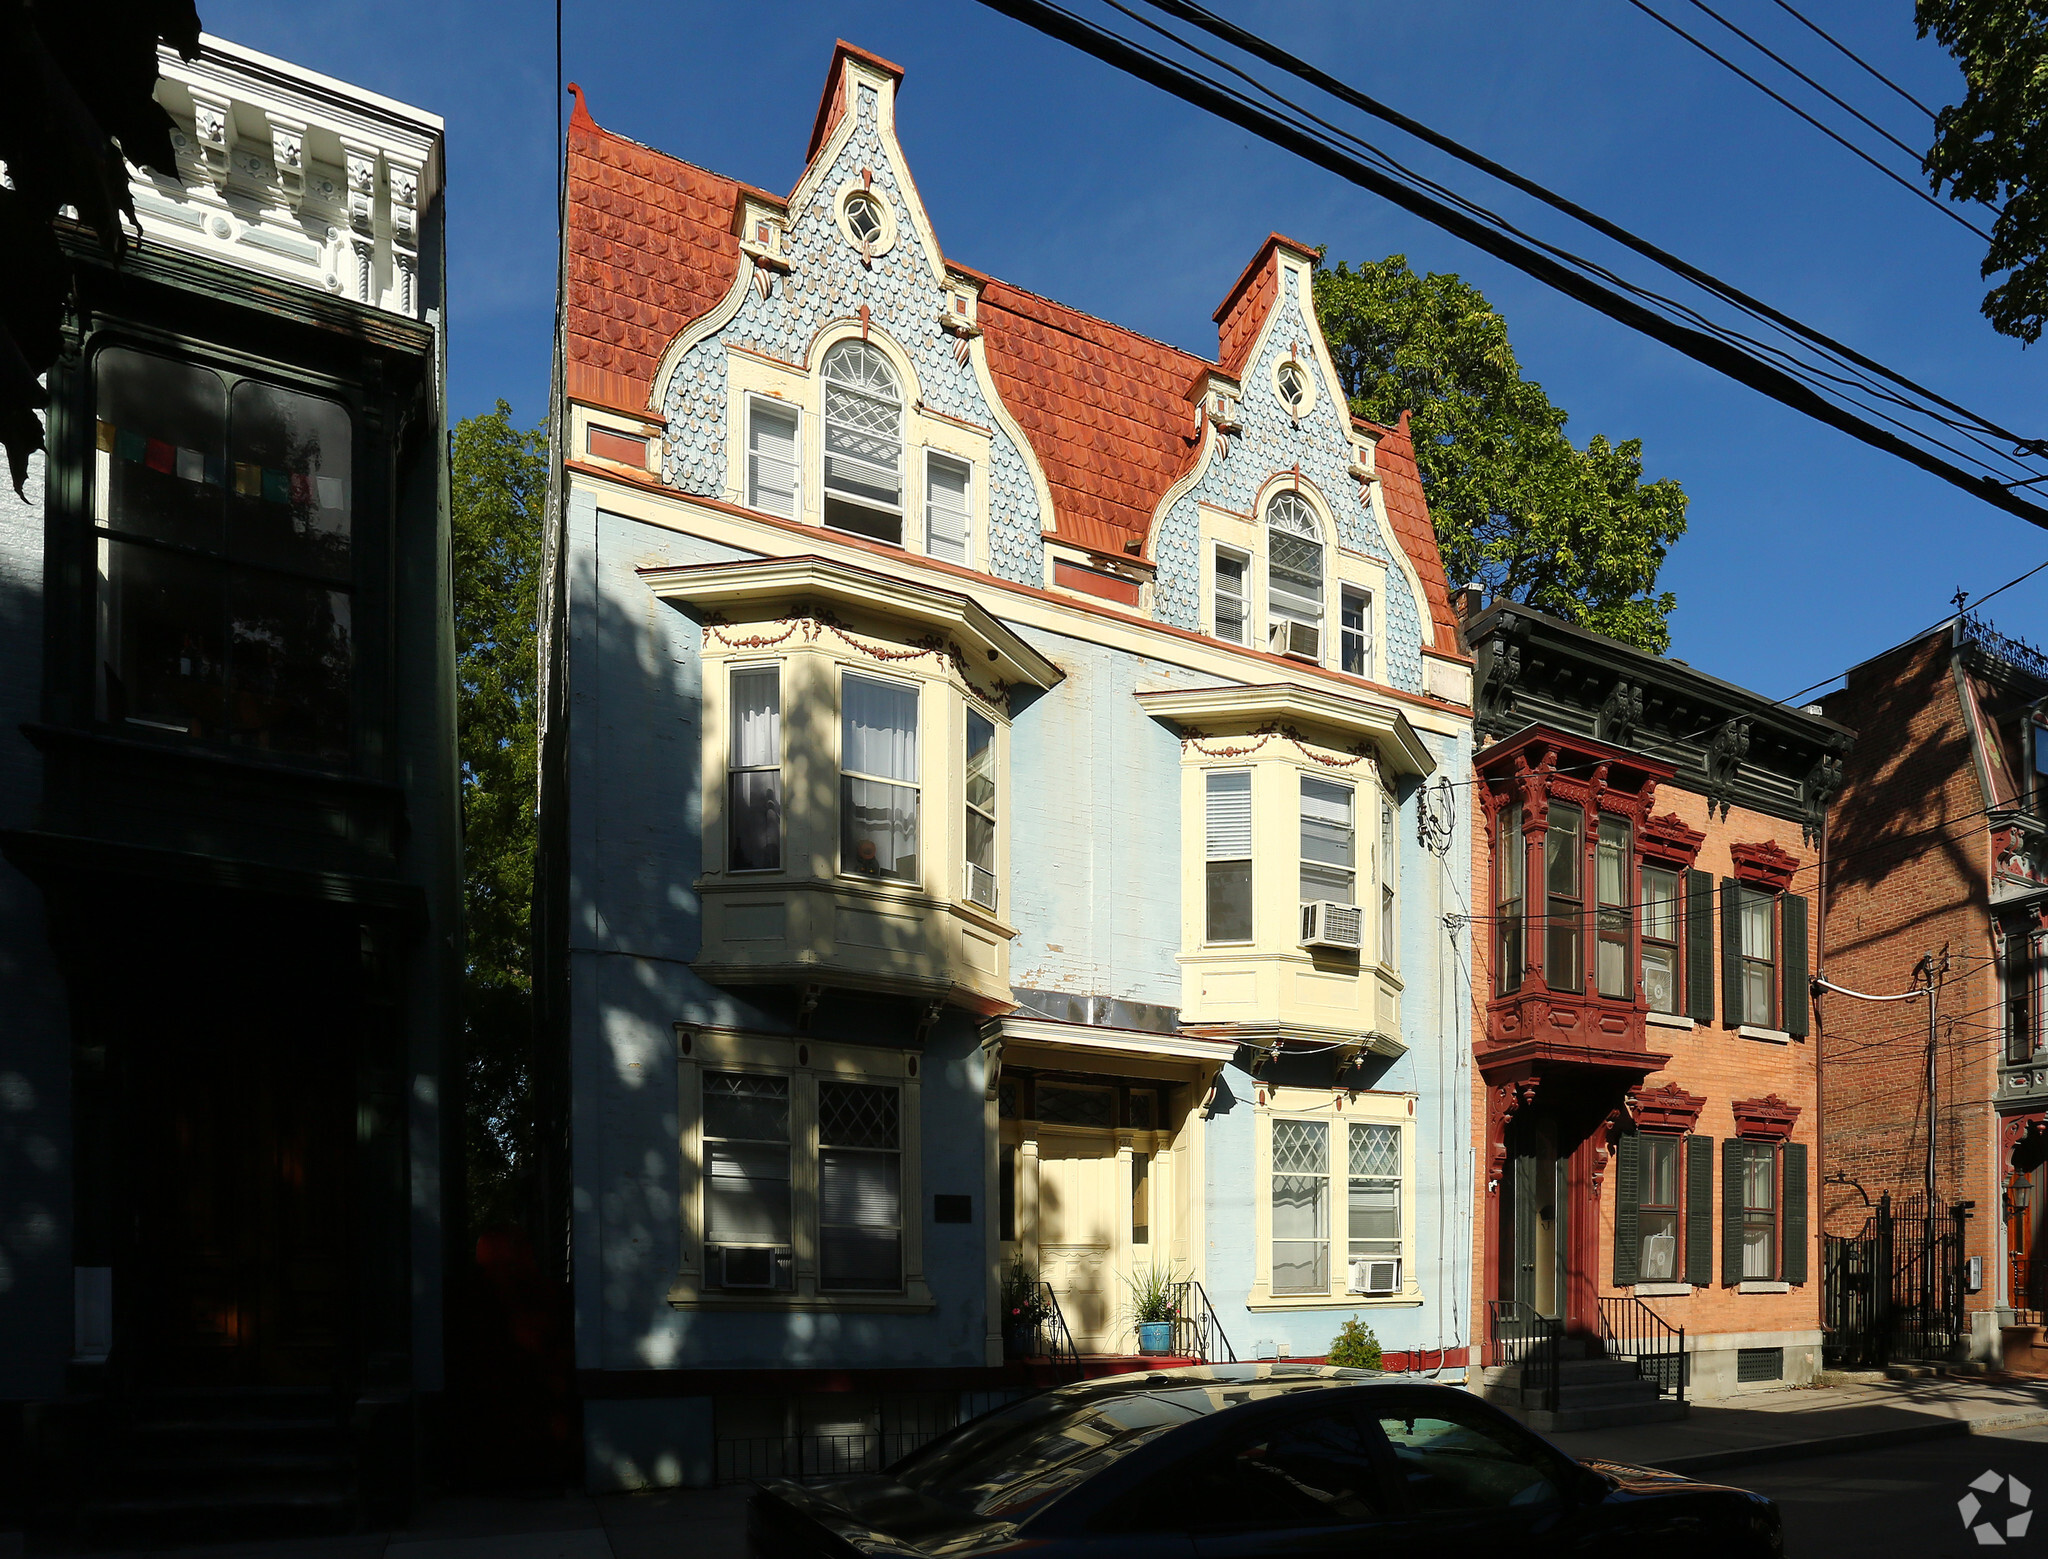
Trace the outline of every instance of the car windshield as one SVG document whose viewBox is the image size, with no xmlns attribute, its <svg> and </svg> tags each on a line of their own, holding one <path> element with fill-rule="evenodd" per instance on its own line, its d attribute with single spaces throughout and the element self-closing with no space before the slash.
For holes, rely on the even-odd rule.
<svg viewBox="0 0 2048 1559">
<path fill-rule="evenodd" d="M 1019 1522 L 1131 1450 L 1168 1431 L 1204 1416 L 1213 1407 L 1206 1392 L 1191 1390 L 1071 1401 L 1055 1395 L 1033 1398 L 987 1416 L 910 1456 L 892 1471 L 896 1480 L 924 1495 L 991 1521 Z"/>
</svg>

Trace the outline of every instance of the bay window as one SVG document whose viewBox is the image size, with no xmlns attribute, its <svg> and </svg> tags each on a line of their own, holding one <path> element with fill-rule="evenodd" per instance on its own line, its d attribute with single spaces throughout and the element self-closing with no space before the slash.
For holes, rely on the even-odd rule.
<svg viewBox="0 0 2048 1559">
<path fill-rule="evenodd" d="M 1300 897 L 1303 903 L 1325 900 L 1344 905 L 1355 905 L 1355 832 L 1353 824 L 1353 786 L 1302 775 L 1300 782 L 1301 831 Z"/>
<path fill-rule="evenodd" d="M 1383 798 L 1381 803 L 1379 864 L 1380 900 L 1380 933 L 1379 954 L 1381 963 L 1389 967 L 1396 966 L 1395 884 L 1397 871 L 1394 836 L 1394 810 L 1391 803 Z"/>
<path fill-rule="evenodd" d="M 1497 985 L 1503 995 L 1519 990 L 1524 972 L 1524 885 L 1527 863 L 1522 807 L 1517 803 L 1501 809 L 1497 849 L 1495 856 Z"/>
<path fill-rule="evenodd" d="M 996 845 L 996 732 L 994 723 L 971 706 L 966 710 L 966 752 L 964 797 L 965 855 L 965 896 L 971 902 L 991 911 L 997 908 Z"/>
<path fill-rule="evenodd" d="M 1675 1015 L 1683 1011 L 1684 991 L 1680 959 L 1681 937 L 1681 891 L 1678 871 L 1645 866 L 1640 876 L 1641 922 L 1641 969 L 1644 988 L 1651 1011 Z"/>
<path fill-rule="evenodd" d="M 1596 929 L 1596 972 L 1598 993 L 1607 998 L 1632 999 L 1634 980 L 1629 953 L 1630 919 L 1627 888 L 1630 878 L 1630 832 L 1628 824 L 1619 818 L 1603 817 L 1599 819 L 1595 849 Z"/>
<path fill-rule="evenodd" d="M 919 690 L 916 686 L 845 672 L 841 680 L 841 871 L 856 875 L 915 882 L 918 875 L 919 785 L 918 748 Z"/>
<path fill-rule="evenodd" d="M 1545 842 L 1545 890 L 1547 896 L 1545 930 L 1545 980 L 1551 990 L 1576 992 L 1582 989 L 1581 933 L 1583 910 L 1583 815 L 1577 806 L 1553 802 L 1550 807 Z"/>
<path fill-rule="evenodd" d="M 1249 942 L 1253 934 L 1251 845 L 1252 839 L 1251 772 L 1241 770 L 1209 772 L 1205 777 L 1206 912 L 1205 939 L 1210 942 Z"/>
<path fill-rule="evenodd" d="M 1272 1123 L 1271 1164 L 1271 1293 L 1276 1294 L 1326 1294 L 1330 1285 L 1329 1258 L 1329 1123 L 1277 1118 Z"/>
<path fill-rule="evenodd" d="M 734 871 L 777 870 L 782 862 L 781 709 L 779 666 L 736 668 L 731 675 L 731 731 L 728 761 L 728 869 Z"/>
</svg>

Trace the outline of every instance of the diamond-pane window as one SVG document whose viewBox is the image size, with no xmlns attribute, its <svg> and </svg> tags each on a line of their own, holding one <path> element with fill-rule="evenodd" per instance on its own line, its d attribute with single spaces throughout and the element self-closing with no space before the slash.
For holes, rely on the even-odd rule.
<svg viewBox="0 0 2048 1559">
<path fill-rule="evenodd" d="M 818 1086 L 819 1138 L 822 1145 L 893 1150 L 899 1146 L 899 1102 L 896 1088 L 829 1081 L 821 1081 Z"/>
<path fill-rule="evenodd" d="M 867 341 L 846 340 L 829 349 L 822 363 L 825 402 L 824 477 L 827 525 L 901 545 L 902 469 L 902 397 L 896 375 L 885 356 Z"/>
<path fill-rule="evenodd" d="M 1278 1174 L 1327 1174 L 1327 1126 L 1322 1122 L 1275 1120 L 1273 1135 L 1273 1173 Z"/>
<path fill-rule="evenodd" d="M 1354 1126 L 1351 1131 L 1350 1150 L 1350 1175 L 1365 1177 L 1399 1177 L 1399 1128 L 1391 1126 Z"/>
</svg>

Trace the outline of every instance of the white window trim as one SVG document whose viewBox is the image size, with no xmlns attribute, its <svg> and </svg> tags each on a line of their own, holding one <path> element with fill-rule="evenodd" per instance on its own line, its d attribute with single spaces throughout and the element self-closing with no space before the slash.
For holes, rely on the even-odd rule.
<svg viewBox="0 0 2048 1559">
<path fill-rule="evenodd" d="M 1200 791 L 1202 802 L 1200 824 L 1202 832 L 1199 919 L 1201 934 L 1199 945 L 1203 948 L 1248 948 L 1256 945 L 1260 923 L 1258 908 L 1260 874 L 1256 865 L 1258 784 L 1256 770 L 1242 766 L 1211 766 L 1201 770 Z M 1212 776 L 1238 773 L 1246 775 L 1250 789 L 1251 838 L 1246 859 L 1251 866 L 1248 894 L 1251 914 L 1250 935 L 1242 939 L 1213 940 L 1208 934 L 1208 866 L 1213 859 L 1234 860 L 1239 857 L 1211 857 L 1208 853 L 1209 810 L 1209 782 Z"/>
<path fill-rule="evenodd" d="M 1356 596 L 1364 601 L 1363 670 L 1346 674 L 1359 676 L 1368 681 L 1375 680 L 1379 661 L 1377 650 L 1377 598 L 1374 588 L 1360 582 L 1340 579 L 1337 583 L 1338 593 L 1338 636 L 1336 668 L 1343 672 L 1343 642 L 1346 631 L 1343 621 L 1343 609 L 1347 597 Z"/>
<path fill-rule="evenodd" d="M 1252 1285 L 1245 1302 L 1250 1311 L 1410 1309 L 1426 1302 L 1416 1265 L 1416 1145 L 1415 1095 L 1267 1086 L 1260 1084 L 1254 1111 L 1254 1248 Z M 1330 1124 L 1333 1143 L 1330 1287 L 1327 1292 L 1275 1294 L 1271 1286 L 1272 1232 L 1271 1188 L 1273 1123 L 1275 1119 L 1319 1120 Z M 1335 1138 L 1342 1131 L 1347 1151 L 1349 1124 L 1395 1125 L 1401 1129 L 1401 1291 L 1395 1295 L 1373 1296 L 1348 1293 L 1348 1259 L 1339 1263 L 1333 1254 L 1340 1243 L 1348 1253 L 1348 1198 L 1338 1199 L 1334 1186 L 1348 1175 L 1336 1175 Z M 1340 1199 L 1347 1210 L 1341 1237 L 1337 1222 Z"/>
<path fill-rule="evenodd" d="M 786 694 L 786 662 L 780 658 L 736 660 L 724 664 L 723 708 L 724 742 L 722 755 L 725 783 L 719 801 L 721 816 L 720 834 L 725 844 L 720 857 L 727 875 L 749 880 L 773 879 L 787 873 L 789 858 L 787 806 L 790 774 L 790 746 Z M 781 806 L 778 813 L 778 866 L 767 868 L 739 868 L 731 865 L 734 819 L 731 780 L 735 772 L 761 772 L 757 769 L 735 770 L 732 726 L 736 707 L 731 688 L 738 674 L 764 670 L 775 671 L 778 695 L 777 752 L 774 770 L 780 777 Z"/>
<path fill-rule="evenodd" d="M 667 1296 L 670 1305 L 686 1309 L 886 1311 L 929 1311 L 936 1307 L 924 1271 L 920 1133 L 921 1089 L 919 1058 L 915 1052 L 676 1025 L 680 1244 L 678 1269 Z M 791 1223 L 795 1287 L 787 1292 L 708 1289 L 705 1279 L 702 1072 L 733 1071 L 789 1077 L 791 1085 Z M 900 1181 L 903 1287 L 895 1293 L 820 1290 L 819 1279 L 817 1084 L 821 1078 L 897 1087 L 901 1094 Z"/>
<path fill-rule="evenodd" d="M 925 445 L 921 447 L 918 551 L 924 555 L 936 557 L 931 547 L 931 467 L 935 460 L 964 469 L 967 476 L 963 496 L 964 555 L 959 565 L 974 568 L 977 556 L 975 515 L 978 487 L 976 462 L 952 451 Z"/>
<path fill-rule="evenodd" d="M 744 395 L 746 416 L 740 451 L 741 500 L 744 507 L 754 509 L 753 450 L 753 421 L 757 407 L 765 407 L 794 419 L 796 444 L 793 471 L 794 488 L 791 514 L 774 517 L 797 521 L 804 519 L 807 491 L 805 477 L 808 440 L 806 436 L 806 408 L 791 400 L 749 389 Z M 771 514 L 775 512 L 762 509 L 757 512 Z"/>
<path fill-rule="evenodd" d="M 833 766 L 833 809 L 832 876 L 840 881 L 870 885 L 883 884 L 902 890 L 922 890 L 930 858 L 926 771 L 933 721 L 928 693 L 932 684 L 920 678 L 897 676 L 881 670 L 834 659 L 832 663 L 833 693 L 831 746 Z M 840 815 L 844 804 L 843 779 L 851 777 L 902 786 L 904 782 L 847 770 L 844 749 L 845 680 L 849 675 L 910 688 L 917 697 L 917 778 L 908 786 L 917 792 L 918 842 L 918 873 L 913 877 L 886 875 L 871 878 L 848 870 L 843 859 L 844 818 Z"/>
<path fill-rule="evenodd" d="M 1260 630 L 1255 607 L 1256 596 L 1255 557 L 1246 548 L 1232 543 L 1217 541 L 1211 544 L 1208 589 L 1204 603 L 1210 637 L 1246 648 L 1256 647 Z M 1243 638 L 1236 640 L 1224 639 L 1219 632 L 1215 608 L 1220 591 L 1220 571 L 1216 565 L 1216 558 L 1225 553 L 1242 565 L 1242 593 L 1238 598 L 1242 607 L 1241 623 Z"/>
</svg>

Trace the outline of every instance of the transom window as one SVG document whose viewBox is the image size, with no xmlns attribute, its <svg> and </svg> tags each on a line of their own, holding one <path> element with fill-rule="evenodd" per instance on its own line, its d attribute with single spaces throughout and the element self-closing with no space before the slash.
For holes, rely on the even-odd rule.
<svg viewBox="0 0 2048 1559">
<path fill-rule="evenodd" d="M 1320 662 L 1324 608 L 1324 550 L 1321 527 L 1312 506 L 1296 492 L 1282 491 L 1274 496 L 1267 508 L 1269 596 L 1269 649 Z"/>
<path fill-rule="evenodd" d="M 846 340 L 829 349 L 822 364 L 825 414 L 824 524 L 900 547 L 903 527 L 903 398 L 895 371 L 881 351 L 866 341 Z"/>
</svg>

